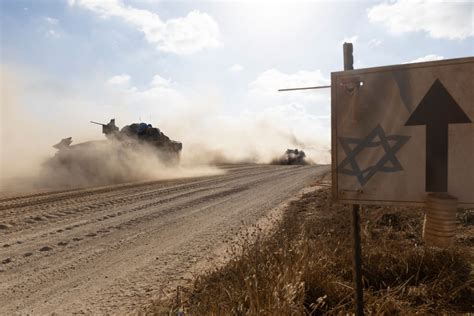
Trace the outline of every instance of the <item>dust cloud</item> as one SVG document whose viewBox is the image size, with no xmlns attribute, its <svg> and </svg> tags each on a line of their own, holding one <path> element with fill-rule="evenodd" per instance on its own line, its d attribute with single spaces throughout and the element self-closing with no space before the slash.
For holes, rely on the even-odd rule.
<svg viewBox="0 0 474 316">
<path fill-rule="evenodd" d="M 124 182 L 214 175 L 224 172 L 215 165 L 231 163 L 270 163 L 279 157 L 289 148 L 304 149 L 311 162 L 326 163 L 329 149 L 325 144 L 325 140 L 314 134 L 314 129 L 306 129 L 307 122 L 293 122 L 289 129 L 286 119 L 287 113 L 275 111 L 224 115 L 220 112 L 219 101 L 207 99 L 203 100 L 193 99 L 184 106 L 175 106 L 174 111 L 162 112 L 155 107 L 156 100 L 145 101 L 143 112 L 155 110 L 153 117 L 160 118 L 150 122 L 159 128 L 172 139 L 182 142 L 183 146 L 180 163 L 176 165 L 168 164 L 156 154 L 156 150 L 144 146 L 130 150 L 123 150 L 120 144 L 106 140 L 99 127 L 88 123 L 91 119 L 105 122 L 114 117 L 119 127 L 138 121 L 136 110 L 139 106 L 127 97 L 108 95 L 106 90 L 87 94 L 87 87 L 73 90 L 56 82 L 52 83 L 34 74 L 30 76 L 24 70 L 3 67 L 1 71 L 0 192 L 93 186 Z M 94 141 L 85 151 L 71 151 L 77 163 L 69 164 L 57 163 L 58 155 L 52 145 L 67 137 L 72 137 L 73 145 Z M 120 104 L 122 99 L 131 104 Z"/>
<path fill-rule="evenodd" d="M 137 181 L 157 180 L 170 179 L 222 174 L 222 170 L 212 167 L 181 164 L 172 163 L 166 152 L 161 152 L 147 144 L 139 144 L 134 141 L 122 141 L 110 139 L 102 141 L 92 141 L 58 151 L 53 158 L 47 160 L 42 167 L 36 184 L 48 188 L 61 187 L 76 187 L 97 186 Z"/>
<path fill-rule="evenodd" d="M 18 182 L 31 183 L 31 179 L 39 172 L 40 162 L 54 151 L 47 144 L 48 137 L 44 138 L 37 134 L 39 130 L 35 122 L 28 113 L 19 105 L 17 96 L 21 94 L 21 87 L 18 86 L 18 78 L 13 74 L 2 67 L 0 75 L 0 139 L 0 192 L 9 189 L 16 189 Z"/>
</svg>

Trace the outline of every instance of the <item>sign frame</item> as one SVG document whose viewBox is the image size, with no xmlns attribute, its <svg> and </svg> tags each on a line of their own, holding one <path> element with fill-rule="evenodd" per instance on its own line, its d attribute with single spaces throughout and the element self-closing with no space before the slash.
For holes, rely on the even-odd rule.
<svg viewBox="0 0 474 316">
<path fill-rule="evenodd" d="M 331 145 L 332 151 L 331 155 L 332 173 L 332 197 L 335 202 L 347 204 L 356 204 L 375 205 L 422 206 L 426 205 L 424 201 L 415 201 L 393 200 L 360 199 L 354 198 L 361 192 L 356 190 L 347 196 L 343 196 L 345 193 L 340 191 L 338 180 L 338 162 L 340 161 L 338 155 L 338 124 L 337 109 L 338 101 L 337 97 L 338 92 L 337 85 L 344 77 L 351 77 L 355 79 L 359 76 L 384 72 L 410 70 L 421 68 L 437 67 L 442 66 L 451 65 L 474 64 L 474 57 L 463 57 L 465 58 L 448 59 L 439 61 L 435 61 L 385 66 L 352 70 L 339 71 L 331 73 Z M 460 201 L 458 206 L 462 208 L 469 208 L 474 207 L 474 199 L 471 204 L 470 200 L 467 202 Z M 474 118 L 471 117 L 472 124 L 474 125 Z M 474 187 L 472 189 L 474 196 Z"/>
</svg>

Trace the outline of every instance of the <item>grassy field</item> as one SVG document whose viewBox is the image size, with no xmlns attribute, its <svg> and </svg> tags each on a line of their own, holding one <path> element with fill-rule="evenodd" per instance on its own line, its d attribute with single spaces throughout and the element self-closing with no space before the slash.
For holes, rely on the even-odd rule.
<svg viewBox="0 0 474 316">
<path fill-rule="evenodd" d="M 197 277 L 188 288 L 180 288 L 177 297 L 170 301 L 159 301 L 147 310 L 156 314 L 175 314 L 181 310 L 187 315 L 302 315 L 343 314 L 354 312 L 350 217 L 349 207 L 331 203 L 329 188 L 315 192 L 305 194 L 300 200 L 292 202 L 284 212 L 283 218 L 278 222 L 270 233 L 256 232 L 243 237 L 240 243 L 229 250 L 230 261 L 224 265 Z M 458 211 L 459 228 L 455 247 L 445 250 L 425 247 L 421 238 L 423 215 L 422 209 L 395 207 L 364 207 L 361 214 L 364 298 L 366 314 L 414 314 L 465 313 L 474 312 L 474 282 L 472 269 L 474 246 L 474 210 Z"/>
</svg>

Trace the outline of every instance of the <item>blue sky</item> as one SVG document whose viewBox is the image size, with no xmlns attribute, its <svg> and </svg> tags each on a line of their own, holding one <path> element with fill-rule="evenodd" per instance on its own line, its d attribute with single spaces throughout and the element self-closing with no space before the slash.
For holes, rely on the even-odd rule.
<svg viewBox="0 0 474 316">
<path fill-rule="evenodd" d="M 190 131 L 208 136 L 215 143 L 222 142 L 216 134 L 226 134 L 228 139 L 235 139 L 229 146 L 236 147 L 242 137 L 253 138 L 257 134 L 269 137 L 274 134 L 289 135 L 281 138 L 274 147 L 269 145 L 265 152 L 299 143 L 291 140 L 294 136 L 308 148 L 318 146 L 327 151 L 329 144 L 329 124 L 330 102 L 328 92 L 313 92 L 277 93 L 275 89 L 291 86 L 329 84 L 330 72 L 342 69 L 342 42 L 354 42 L 355 67 L 360 68 L 417 61 L 474 56 L 473 2 L 395 1 L 235 1 L 73 0 L 56 1 L 50 0 L 0 0 L 2 76 L 16 82 L 15 106 L 32 115 L 32 120 L 53 123 L 73 136 L 76 128 L 87 128 L 89 138 L 97 132 L 88 125 L 88 119 L 105 120 L 113 116 L 122 122 L 149 118 L 177 136 L 196 144 L 198 137 L 189 137 Z M 260 148 L 263 139 L 256 139 L 250 149 Z M 12 113 L 3 109 L 3 119 Z M 244 127 L 248 134 L 241 134 Z"/>
</svg>

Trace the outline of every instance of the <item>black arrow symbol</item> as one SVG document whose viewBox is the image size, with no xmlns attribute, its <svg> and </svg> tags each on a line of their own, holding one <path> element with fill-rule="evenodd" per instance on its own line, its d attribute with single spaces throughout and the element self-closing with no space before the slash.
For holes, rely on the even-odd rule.
<svg viewBox="0 0 474 316">
<path fill-rule="evenodd" d="M 437 78 L 409 118 L 404 126 L 426 125 L 426 192 L 447 192 L 448 180 L 448 125 L 459 123 L 471 123 L 471 121 L 440 81 Z"/>
</svg>

